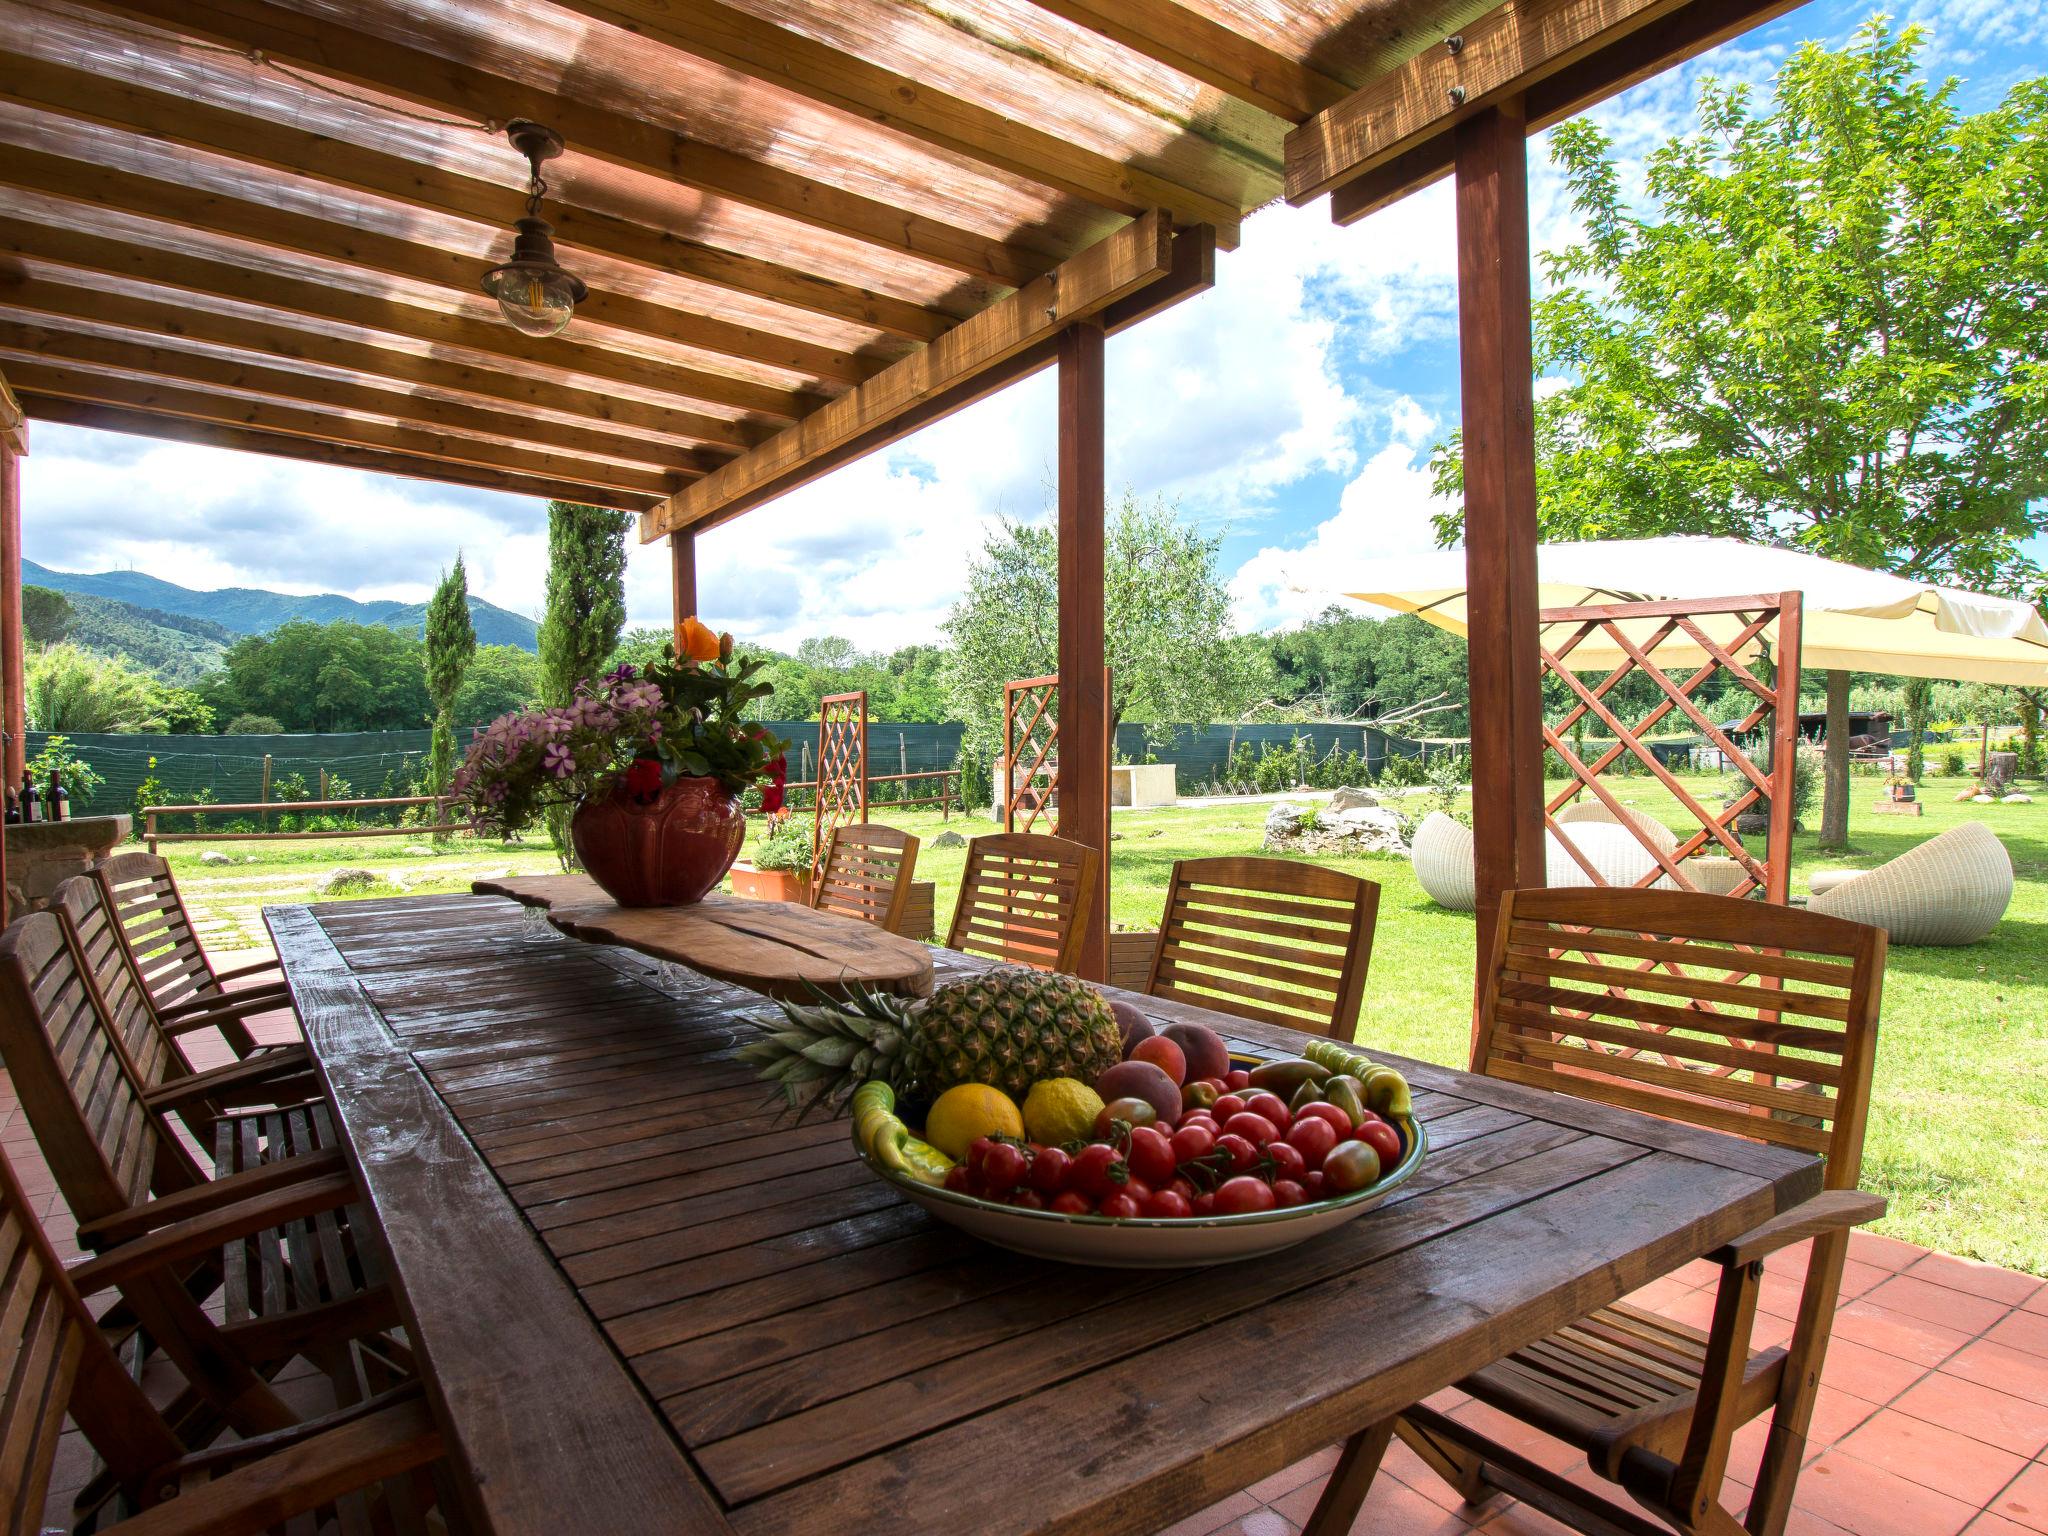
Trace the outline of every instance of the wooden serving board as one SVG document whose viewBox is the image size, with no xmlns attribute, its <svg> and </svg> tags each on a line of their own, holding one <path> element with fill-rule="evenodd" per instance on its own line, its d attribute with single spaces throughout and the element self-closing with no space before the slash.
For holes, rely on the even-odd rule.
<svg viewBox="0 0 2048 1536">
<path fill-rule="evenodd" d="M 916 996 L 929 995 L 933 984 L 932 952 L 924 944 L 892 935 L 868 923 L 788 903 L 752 901 L 715 891 L 698 903 L 681 907 L 631 908 L 618 906 L 586 875 L 556 875 L 477 880 L 471 888 L 478 894 L 500 896 L 547 911 L 549 922 L 565 934 L 589 942 L 619 945 L 776 998 L 803 1000 L 813 987 L 836 992 L 851 983 Z"/>
</svg>

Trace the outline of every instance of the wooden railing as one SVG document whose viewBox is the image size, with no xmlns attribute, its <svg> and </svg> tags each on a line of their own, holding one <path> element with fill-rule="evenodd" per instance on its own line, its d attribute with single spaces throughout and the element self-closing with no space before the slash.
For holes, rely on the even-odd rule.
<svg viewBox="0 0 2048 1536">
<path fill-rule="evenodd" d="M 938 794 L 894 799 L 867 798 L 866 805 L 871 808 L 940 806 L 943 819 L 950 819 L 951 806 L 960 798 L 955 782 L 959 769 L 929 771 L 874 774 L 867 781 L 869 785 L 938 779 L 940 784 Z M 816 780 L 790 781 L 785 787 L 788 791 L 809 790 L 816 792 Z"/>
<path fill-rule="evenodd" d="M 410 796 L 333 800 L 275 801 L 229 804 L 144 805 L 144 841 L 153 854 L 162 841 L 296 840 L 350 838 L 396 835 L 427 836 L 467 829 L 464 823 L 437 822 L 431 825 L 372 826 L 310 831 L 270 831 L 267 826 L 268 817 L 323 811 L 352 811 L 365 809 L 432 805 L 445 817 L 449 796 Z M 252 831 L 217 830 L 213 831 L 159 832 L 158 816 L 192 815 L 197 829 L 199 816 L 217 814 L 258 815 L 264 819 L 263 829 Z"/>
</svg>

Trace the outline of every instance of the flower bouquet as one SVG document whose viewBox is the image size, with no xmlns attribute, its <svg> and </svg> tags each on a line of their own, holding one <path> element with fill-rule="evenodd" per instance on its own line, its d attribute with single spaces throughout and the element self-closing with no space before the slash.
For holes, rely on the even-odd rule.
<svg viewBox="0 0 2048 1536">
<path fill-rule="evenodd" d="M 731 634 L 718 634 L 691 617 L 660 658 L 639 669 L 627 664 L 578 685 L 569 704 L 502 716 L 477 736 L 451 785 L 451 795 L 481 833 L 506 836 L 534 824 L 551 806 L 572 805 L 571 836 L 577 858 L 598 884 L 623 906 L 672 905 L 700 900 L 728 871 L 745 840 L 741 796 L 753 785 L 779 800 L 786 744 L 740 712 L 773 689 L 754 680 L 763 663 L 735 656 Z"/>
</svg>

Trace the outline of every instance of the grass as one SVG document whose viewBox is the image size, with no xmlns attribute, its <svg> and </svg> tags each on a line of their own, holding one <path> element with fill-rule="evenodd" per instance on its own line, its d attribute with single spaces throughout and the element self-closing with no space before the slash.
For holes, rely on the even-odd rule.
<svg viewBox="0 0 2048 1536">
<path fill-rule="evenodd" d="M 2048 805 L 1959 805 L 1950 798 L 1965 780 L 1929 779 L 1924 818 L 1877 816 L 1878 781 L 1853 780 L 1852 852 L 1822 857 L 1809 833 L 1796 838 L 1794 889 L 1817 867 L 1869 867 L 1967 819 L 1986 821 L 2011 851 L 2020 879 L 2012 906 L 1990 939 L 1963 949 L 1898 948 L 1891 952 L 1863 1185 L 1888 1195 L 1893 1209 L 1876 1230 L 1943 1250 L 2048 1275 L 2048 841 Z M 543 873 L 557 867 L 545 844 L 501 845 L 459 840 L 428 858 L 406 852 L 408 839 L 389 838 L 358 843 L 222 844 L 233 867 L 203 865 L 204 845 L 176 845 L 171 854 L 216 947 L 262 942 L 261 905 L 313 899 L 328 869 L 345 864 L 378 873 L 379 884 L 356 895 L 426 894 L 461 890 L 485 871 Z M 1439 909 L 1424 896 L 1404 859 L 1363 857 L 1321 861 L 1370 877 L 1383 887 L 1373 961 L 1358 1038 L 1365 1046 L 1460 1065 L 1466 1057 L 1474 959 L 1474 919 Z M 1257 852 L 1268 803 L 1246 803 L 1115 814 L 1110 917 L 1118 928 L 1154 928 L 1175 858 Z M 885 817 L 924 839 L 918 873 L 937 882 L 940 932 L 945 929 L 965 852 L 931 846 L 948 829 L 971 836 L 991 828 L 986 819 L 900 811 Z M 1685 824 L 1673 798 L 1653 779 L 1616 780 L 1618 797 L 1679 827 Z M 1718 785 L 1708 778 L 1691 786 L 1704 797 Z"/>
</svg>

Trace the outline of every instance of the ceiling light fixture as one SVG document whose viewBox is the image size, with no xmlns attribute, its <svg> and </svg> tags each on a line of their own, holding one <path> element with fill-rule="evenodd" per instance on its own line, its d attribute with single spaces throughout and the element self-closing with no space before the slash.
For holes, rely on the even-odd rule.
<svg viewBox="0 0 2048 1536">
<path fill-rule="evenodd" d="M 496 300 L 506 320 L 523 333 L 540 337 L 556 336 L 568 325 L 576 305 L 587 296 L 587 285 L 560 266 L 554 249 L 551 226 L 537 215 L 547 186 L 541 174 L 541 164 L 562 154 L 565 142 L 556 131 L 530 120 L 516 119 L 507 124 L 506 135 L 513 147 L 526 157 L 531 166 L 526 215 L 515 222 L 516 235 L 512 260 L 485 273 L 481 288 Z"/>
</svg>

